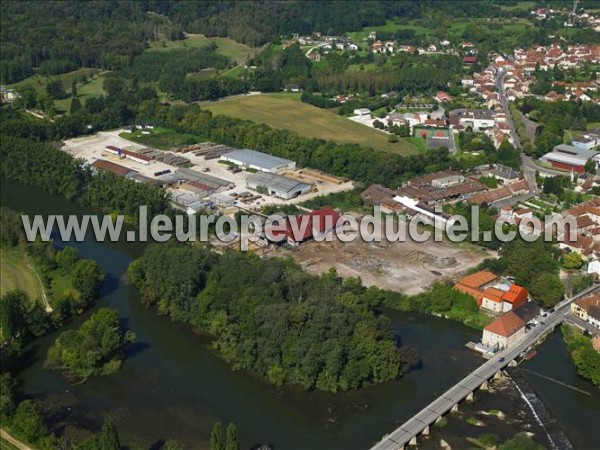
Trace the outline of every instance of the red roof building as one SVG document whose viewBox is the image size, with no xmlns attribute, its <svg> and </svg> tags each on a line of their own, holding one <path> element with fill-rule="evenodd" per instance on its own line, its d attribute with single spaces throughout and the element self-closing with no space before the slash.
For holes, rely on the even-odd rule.
<svg viewBox="0 0 600 450">
<path fill-rule="evenodd" d="M 314 238 L 314 233 L 324 233 L 336 228 L 337 221 L 341 217 L 336 211 L 331 208 L 325 208 L 313 211 L 307 214 L 287 217 L 284 224 L 280 225 L 274 225 L 266 230 L 267 239 L 277 242 L 281 242 L 285 240 L 289 243 L 296 245 Z"/>
</svg>

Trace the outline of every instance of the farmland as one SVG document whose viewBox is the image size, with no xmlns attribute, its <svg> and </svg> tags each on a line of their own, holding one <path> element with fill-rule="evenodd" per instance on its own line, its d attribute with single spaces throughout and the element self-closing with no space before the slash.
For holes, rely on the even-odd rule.
<svg viewBox="0 0 600 450">
<path fill-rule="evenodd" d="M 401 154 L 419 153 L 420 147 L 413 142 L 414 139 L 402 139 L 397 143 L 388 143 L 388 136 L 384 133 L 341 117 L 334 112 L 318 108 L 301 102 L 298 94 L 265 94 L 263 95 L 237 96 L 214 102 L 205 102 L 201 106 L 217 115 L 225 115 L 267 124 L 275 128 L 290 130 L 303 136 L 329 140 L 345 143 L 354 143 L 384 151 Z"/>
</svg>

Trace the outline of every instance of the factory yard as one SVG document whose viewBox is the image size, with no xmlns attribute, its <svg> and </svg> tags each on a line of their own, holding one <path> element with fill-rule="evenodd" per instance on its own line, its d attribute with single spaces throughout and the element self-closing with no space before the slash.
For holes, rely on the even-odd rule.
<svg viewBox="0 0 600 450">
<path fill-rule="evenodd" d="M 453 280 L 491 255 L 479 248 L 469 245 L 458 245 L 450 243 L 429 241 L 421 243 L 411 241 L 403 242 L 365 242 L 359 239 L 348 243 L 343 243 L 334 239 L 334 242 L 309 242 L 301 245 L 293 251 L 281 250 L 270 254 L 290 254 L 308 273 L 321 274 L 334 267 L 341 277 L 360 277 L 364 285 L 401 292 L 405 294 L 412 295 L 422 292 L 433 283 L 448 280 Z"/>
<path fill-rule="evenodd" d="M 211 159 L 196 155 L 192 152 L 171 154 L 189 159 L 190 163 L 184 167 L 192 170 L 233 183 L 236 187 L 219 192 L 228 196 L 241 199 L 236 203 L 245 209 L 256 210 L 268 205 L 297 204 L 315 197 L 353 189 L 352 181 L 339 180 L 317 171 L 305 168 L 298 168 L 278 174 L 312 186 L 312 191 L 292 199 L 284 199 L 251 190 L 247 185 L 247 179 L 253 172 L 242 170 L 236 172 L 228 170 L 229 166 L 219 162 L 219 158 Z M 106 147 L 111 146 L 135 152 L 143 152 L 147 147 L 119 136 L 125 130 L 121 129 L 111 131 L 100 132 L 95 135 L 66 140 L 62 150 L 74 156 L 82 158 L 91 163 L 97 160 L 105 160 L 138 172 L 145 177 L 156 179 L 155 173 L 168 170 L 174 172 L 179 168 L 153 159 L 148 165 L 126 158 L 121 158 L 106 151 Z M 184 192 L 184 187 L 180 185 L 173 185 L 167 189 L 175 196 Z M 164 154 L 159 149 L 155 151 Z"/>
</svg>

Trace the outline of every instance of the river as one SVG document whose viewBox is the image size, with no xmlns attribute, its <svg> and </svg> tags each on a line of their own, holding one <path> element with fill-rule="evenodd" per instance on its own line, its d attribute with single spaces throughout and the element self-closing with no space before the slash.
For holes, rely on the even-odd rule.
<svg viewBox="0 0 600 450">
<path fill-rule="evenodd" d="M 156 314 L 155 310 L 141 305 L 137 290 L 126 283 L 124 276 L 128 264 L 143 251 L 144 245 L 124 242 L 96 242 L 90 235 L 82 242 L 71 242 L 83 258 L 94 258 L 109 275 L 97 306 L 107 306 L 117 309 L 122 319 L 137 335 L 137 341 L 118 374 L 90 379 L 83 384 L 73 385 L 59 372 L 44 370 L 43 363 L 48 349 L 56 337 L 56 332 L 37 340 L 25 349 L 23 367 L 18 374 L 19 389 L 28 396 L 38 399 L 50 417 L 53 428 L 77 439 L 100 429 L 103 415 L 110 413 L 116 418 L 123 444 L 133 448 L 159 448 L 162 440 L 177 439 L 193 448 L 207 448 L 210 432 L 215 421 L 234 422 L 237 426 L 244 449 L 258 443 L 270 443 L 277 449 L 365 449 L 423 407 L 480 363 L 480 358 L 463 347 L 466 342 L 477 338 L 480 333 L 457 323 L 433 317 L 387 311 L 402 342 L 416 347 L 422 359 L 421 367 L 398 380 L 356 391 L 334 394 L 304 391 L 294 387 L 276 388 L 244 372 L 235 372 L 224 362 L 207 349 L 207 341 L 188 328 Z M 579 437 L 584 446 L 593 441 L 596 430 L 581 420 L 591 412 L 600 413 L 600 401 L 597 395 L 582 402 L 576 392 L 546 385 L 547 380 L 531 376 L 532 384 L 550 404 L 571 436 Z M 1 204 L 29 214 L 92 214 L 90 210 L 35 188 L 12 182 L 2 181 Z M 559 368 L 544 363 L 547 358 L 548 343 L 537 358 L 526 364 L 551 376 L 554 370 L 574 372 L 566 356 L 555 360 Z M 66 327 L 75 327 L 91 313 L 87 312 Z M 569 408 L 560 413 L 563 404 Z"/>
</svg>

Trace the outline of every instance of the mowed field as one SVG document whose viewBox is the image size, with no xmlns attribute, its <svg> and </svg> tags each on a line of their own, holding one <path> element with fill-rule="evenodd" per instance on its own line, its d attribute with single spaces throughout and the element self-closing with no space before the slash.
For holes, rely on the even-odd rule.
<svg viewBox="0 0 600 450">
<path fill-rule="evenodd" d="M 22 249 L 18 247 L 12 247 L 8 248 L 2 247 L 0 250 L 0 292 L 2 296 L 7 292 L 16 289 L 20 289 L 26 292 L 32 301 L 43 299 L 43 293 L 41 284 Z"/>
<path fill-rule="evenodd" d="M 342 143 L 354 143 L 384 151 L 406 155 L 420 152 L 419 148 L 408 140 L 400 138 L 400 143 L 387 143 L 388 135 L 367 126 L 362 125 L 342 117 L 331 111 L 326 110 L 301 102 L 299 94 L 261 94 L 231 97 L 214 102 L 203 102 L 200 107 L 210 110 L 213 114 L 230 116 L 250 120 L 257 123 L 264 123 L 278 129 L 286 129 L 297 133 L 302 136 L 336 141 Z"/>
<path fill-rule="evenodd" d="M 259 50 L 237 42 L 229 38 L 217 37 L 209 37 L 199 34 L 187 34 L 185 39 L 176 41 L 158 41 L 152 42 L 148 51 L 166 51 L 178 48 L 194 48 L 207 46 L 213 41 L 217 46 L 216 53 L 226 56 L 240 64 L 244 63 Z"/>
</svg>

